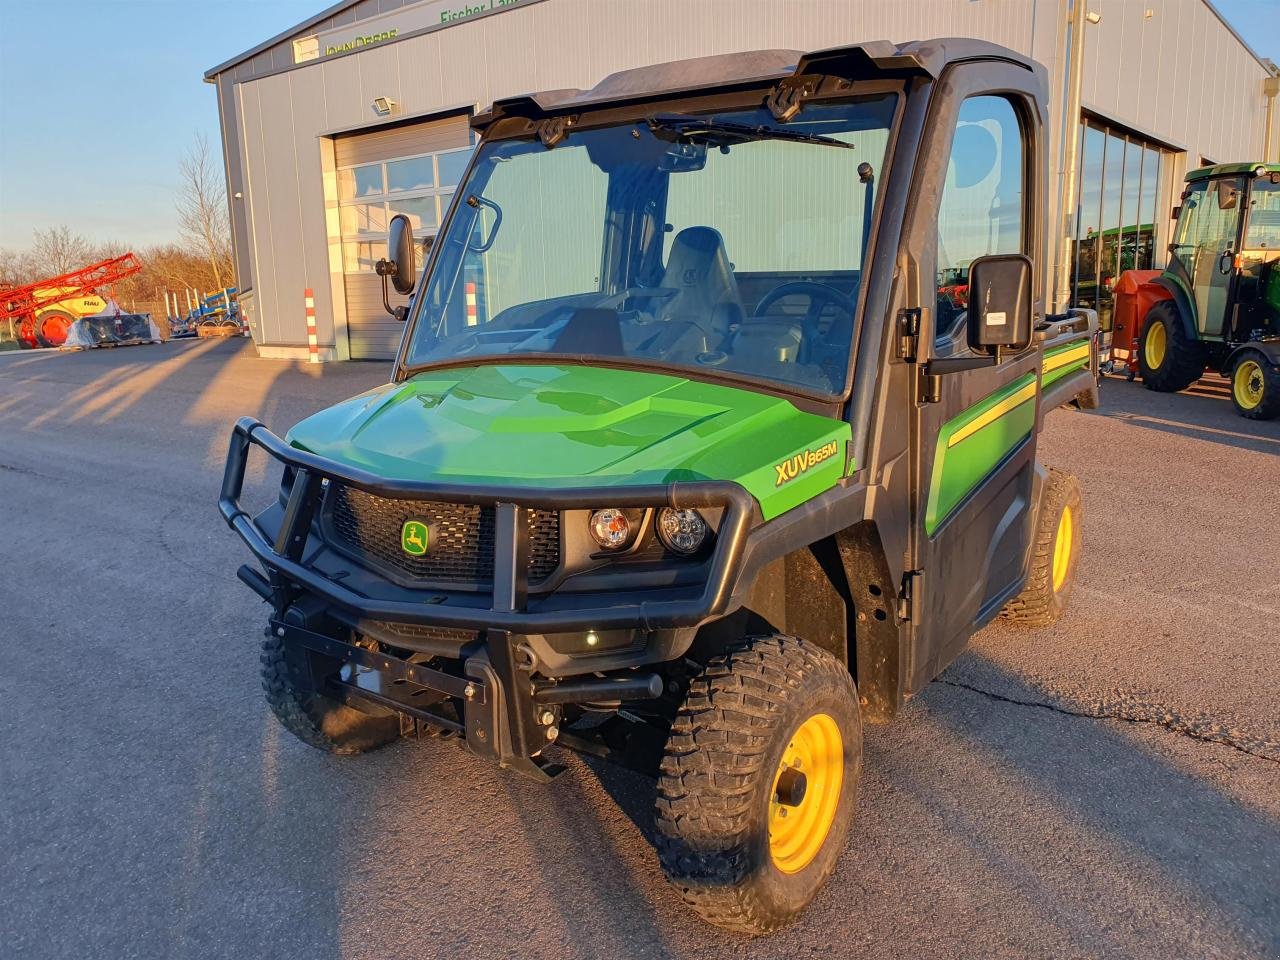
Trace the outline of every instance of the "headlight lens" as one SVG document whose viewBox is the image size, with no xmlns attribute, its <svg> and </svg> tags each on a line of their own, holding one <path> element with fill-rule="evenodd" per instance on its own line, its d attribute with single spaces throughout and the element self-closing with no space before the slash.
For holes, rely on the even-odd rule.
<svg viewBox="0 0 1280 960">
<path fill-rule="evenodd" d="M 657 532 L 660 540 L 669 550 L 682 555 L 690 555 L 695 553 L 703 546 L 708 534 L 708 524 L 696 510 L 689 509 L 679 510 L 667 507 L 660 510 L 657 519 Z"/>
<path fill-rule="evenodd" d="M 607 508 L 594 511 L 590 517 L 589 527 L 592 536 L 599 545 L 606 549 L 619 549 L 625 546 L 630 538 L 630 523 L 622 510 L 615 508 Z"/>
</svg>

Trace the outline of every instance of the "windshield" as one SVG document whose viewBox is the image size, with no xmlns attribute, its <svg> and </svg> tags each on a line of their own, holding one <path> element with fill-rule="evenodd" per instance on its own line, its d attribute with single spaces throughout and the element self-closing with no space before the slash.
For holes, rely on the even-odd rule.
<svg viewBox="0 0 1280 960">
<path fill-rule="evenodd" d="M 895 103 L 893 94 L 835 105 L 807 107 L 796 122 L 778 125 L 764 109 L 701 115 L 659 114 L 644 121 L 573 131 L 550 148 L 540 140 L 497 140 L 483 144 L 445 232 L 411 329 L 406 357 L 408 367 L 506 356 L 604 358 L 645 365 L 737 374 L 822 394 L 843 393 L 861 271 Z"/>
</svg>

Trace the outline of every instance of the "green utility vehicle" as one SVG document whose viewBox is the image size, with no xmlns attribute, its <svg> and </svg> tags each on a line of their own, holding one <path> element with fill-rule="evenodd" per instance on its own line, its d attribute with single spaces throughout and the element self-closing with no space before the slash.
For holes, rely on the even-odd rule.
<svg viewBox="0 0 1280 960">
<path fill-rule="evenodd" d="M 1167 269 L 1150 283 L 1163 289 L 1164 296 L 1149 309 L 1141 326 L 1141 347 L 1137 353 L 1143 383 L 1155 391 L 1176 392 L 1193 384 L 1209 367 L 1231 378 L 1233 401 L 1239 414 L 1251 419 L 1271 419 L 1280 414 L 1280 164 L 1236 163 L 1197 169 L 1187 176 Z"/>
<path fill-rule="evenodd" d="M 1063 613 L 1080 547 L 1080 493 L 1074 478 L 1039 465 L 1035 445 L 1047 410 L 1097 401 L 1097 319 L 1090 311 L 1044 316 L 1047 86 L 1043 69 L 1002 48 L 963 39 L 894 45 L 880 42 L 816 53 L 764 50 L 616 73 L 594 88 L 501 100 L 472 121 L 482 137 L 418 284 L 410 225 L 396 219 L 380 274 L 413 299 L 392 382 L 299 422 L 282 441 L 253 419 L 235 425 L 224 477 L 220 510 L 262 565 L 238 573 L 272 608 L 261 660 L 268 703 L 302 741 L 338 754 L 358 753 L 423 729 L 458 738 L 470 752 L 541 780 L 557 773 L 555 745 L 619 760 L 657 775 L 657 843 L 661 864 L 686 901 L 714 924 L 758 934 L 794 919 L 836 867 L 853 817 L 862 762 L 862 722 L 888 720 L 962 651 L 973 632 L 999 615 L 1043 626 Z M 254 515 L 241 506 L 246 460 L 255 446 L 284 464 L 279 496 Z"/>
</svg>

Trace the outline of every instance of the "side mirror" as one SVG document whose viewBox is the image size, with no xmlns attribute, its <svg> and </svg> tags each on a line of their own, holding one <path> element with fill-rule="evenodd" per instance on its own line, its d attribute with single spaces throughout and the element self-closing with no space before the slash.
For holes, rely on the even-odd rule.
<svg viewBox="0 0 1280 960">
<path fill-rule="evenodd" d="M 1033 296 L 1032 287 L 1033 267 L 1029 257 L 1022 255 L 998 255 L 979 258 L 971 263 L 969 270 L 968 313 L 968 344 L 974 351 L 998 356 L 1000 348 L 1008 348 L 1015 352 L 1025 349 L 1033 338 Z"/>
<path fill-rule="evenodd" d="M 387 287 L 389 280 L 399 294 L 405 295 L 413 292 L 416 282 L 416 265 L 415 248 L 412 230 L 408 217 L 402 214 L 396 214 L 389 224 L 388 245 L 388 256 L 376 262 L 375 271 L 382 281 L 383 302 L 385 311 L 399 321 L 405 321 L 409 311 L 402 305 L 391 307 Z"/>
<path fill-rule="evenodd" d="M 394 267 L 388 274 L 396 291 L 403 295 L 413 292 L 416 282 L 416 251 L 411 224 L 408 217 L 403 214 L 397 214 L 391 219 L 388 237 L 388 259 Z"/>
</svg>

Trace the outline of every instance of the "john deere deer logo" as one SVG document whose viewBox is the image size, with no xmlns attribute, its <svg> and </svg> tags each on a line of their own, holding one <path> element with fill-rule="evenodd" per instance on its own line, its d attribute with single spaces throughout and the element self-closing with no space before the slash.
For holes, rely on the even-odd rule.
<svg viewBox="0 0 1280 960">
<path fill-rule="evenodd" d="M 403 524 L 401 541 L 404 552 L 413 556 L 422 556 L 428 551 L 429 543 L 429 530 L 427 525 L 421 521 L 415 520 L 408 520 Z"/>
</svg>

